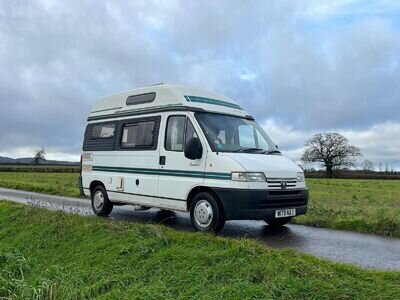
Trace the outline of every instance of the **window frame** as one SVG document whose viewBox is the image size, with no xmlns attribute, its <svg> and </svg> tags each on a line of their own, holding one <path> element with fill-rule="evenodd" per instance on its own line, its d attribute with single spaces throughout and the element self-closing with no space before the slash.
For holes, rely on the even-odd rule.
<svg viewBox="0 0 400 300">
<path fill-rule="evenodd" d="M 97 123 L 93 123 L 93 125 L 91 128 L 90 136 L 90 140 L 106 140 L 115 138 L 117 130 L 118 125 L 117 122 L 113 121 L 114 122 L 107 122 Z M 114 125 L 114 132 L 112 136 L 104 137 L 93 137 L 93 132 L 95 127 L 101 127 L 106 126 L 108 125 Z"/>
<path fill-rule="evenodd" d="M 165 128 L 164 145 L 164 149 L 165 151 L 174 152 L 184 152 L 184 149 L 186 141 L 186 133 L 187 119 L 188 119 L 187 115 L 181 114 L 177 114 L 179 115 L 170 115 L 168 116 Z M 183 134 L 184 132 L 183 141 L 183 149 L 181 150 L 170 150 L 166 148 L 168 133 L 168 126 L 170 118 L 172 118 L 173 117 L 183 117 L 185 118 L 184 125 Z"/>
<path fill-rule="evenodd" d="M 151 116 L 153 117 L 137 118 L 133 119 L 119 120 L 117 136 L 114 149 L 116 151 L 149 151 L 158 149 L 158 144 L 159 132 L 161 116 Z M 123 131 L 125 127 L 130 125 L 134 125 L 138 123 L 143 123 L 146 122 L 154 122 L 152 144 L 148 146 L 134 146 L 136 147 L 128 146 L 122 146 Z"/>
</svg>

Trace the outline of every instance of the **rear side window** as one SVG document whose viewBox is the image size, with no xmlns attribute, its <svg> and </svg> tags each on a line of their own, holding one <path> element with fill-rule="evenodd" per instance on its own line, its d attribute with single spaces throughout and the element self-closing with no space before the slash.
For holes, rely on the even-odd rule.
<svg viewBox="0 0 400 300">
<path fill-rule="evenodd" d="M 115 124 L 104 124 L 102 125 L 95 125 L 92 130 L 92 139 L 101 139 L 110 138 L 114 137 L 115 131 Z"/>
<path fill-rule="evenodd" d="M 145 122 L 140 122 L 129 124 L 124 125 L 122 129 L 121 148 L 144 149 L 148 148 L 152 148 L 154 143 L 154 137 L 155 121 L 143 121 Z"/>
<path fill-rule="evenodd" d="M 117 122 L 104 122 L 100 123 L 92 123 L 87 125 L 84 136 L 83 151 L 113 151 L 115 143 L 115 138 L 117 134 Z"/>
</svg>

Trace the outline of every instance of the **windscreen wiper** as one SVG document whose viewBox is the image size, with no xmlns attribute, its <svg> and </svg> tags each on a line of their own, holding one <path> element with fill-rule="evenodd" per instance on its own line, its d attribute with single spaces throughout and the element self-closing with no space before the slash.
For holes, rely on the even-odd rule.
<svg viewBox="0 0 400 300">
<path fill-rule="evenodd" d="M 241 148 L 237 150 L 233 151 L 234 152 L 252 152 L 257 151 L 261 151 L 264 149 L 256 148 L 250 148 L 244 147 L 242 148 Z"/>
<path fill-rule="evenodd" d="M 262 153 L 264 154 L 280 154 L 282 153 L 278 150 L 267 150 Z"/>
</svg>

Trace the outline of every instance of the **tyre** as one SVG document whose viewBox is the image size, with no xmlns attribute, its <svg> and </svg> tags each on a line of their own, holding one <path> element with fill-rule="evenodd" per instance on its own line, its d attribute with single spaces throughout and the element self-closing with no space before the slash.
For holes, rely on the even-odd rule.
<svg viewBox="0 0 400 300">
<path fill-rule="evenodd" d="M 98 185 L 93 189 L 91 200 L 92 208 L 95 214 L 99 216 L 108 216 L 111 212 L 113 208 L 113 204 L 110 202 L 108 197 L 107 192 L 103 186 L 102 185 Z"/>
<path fill-rule="evenodd" d="M 216 233 L 222 230 L 225 224 L 225 218 L 222 206 L 219 205 L 218 200 L 214 196 L 209 193 L 205 192 L 201 192 L 195 196 L 191 204 L 190 209 L 190 216 L 192 224 L 198 231 L 207 231 Z"/>
<path fill-rule="evenodd" d="M 291 217 L 287 217 L 285 218 L 276 218 L 266 219 L 265 221 L 269 226 L 274 227 L 279 227 L 284 225 L 288 223 L 291 219 Z"/>
</svg>

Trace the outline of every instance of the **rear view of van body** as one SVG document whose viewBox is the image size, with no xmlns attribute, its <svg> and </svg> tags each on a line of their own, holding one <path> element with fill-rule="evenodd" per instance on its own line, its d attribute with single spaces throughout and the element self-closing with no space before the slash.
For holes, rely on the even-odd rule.
<svg viewBox="0 0 400 300">
<path fill-rule="evenodd" d="M 114 205 L 130 204 L 142 209 L 154 207 L 168 210 L 189 211 L 192 223 L 197 230 L 219 232 L 227 220 L 248 219 L 263 220 L 272 226 L 283 226 L 293 217 L 307 212 L 308 195 L 303 172 L 295 163 L 283 156 L 269 137 L 253 118 L 236 103 L 225 96 L 189 86 L 163 84 L 134 90 L 102 98 L 95 104 L 89 116 L 84 138 L 82 158 L 82 170 L 80 179 L 81 193 L 91 198 L 93 211 L 98 215 L 105 216 L 111 213 Z"/>
</svg>

